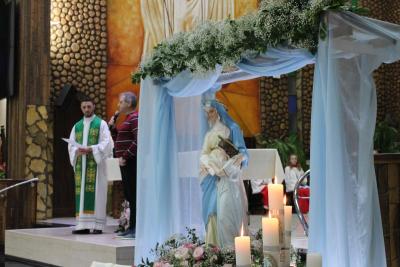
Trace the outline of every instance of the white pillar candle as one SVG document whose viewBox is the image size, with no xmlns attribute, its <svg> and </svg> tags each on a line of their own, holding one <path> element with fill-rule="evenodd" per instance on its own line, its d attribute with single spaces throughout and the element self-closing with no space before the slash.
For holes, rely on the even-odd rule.
<svg viewBox="0 0 400 267">
<path fill-rule="evenodd" d="M 291 237 L 291 231 L 292 211 L 292 206 L 286 205 L 287 196 L 285 194 L 284 201 L 284 234 L 283 249 L 281 252 L 283 256 L 283 266 L 289 266 L 290 264 L 291 259 L 290 255 Z"/>
<path fill-rule="evenodd" d="M 251 265 L 251 256 L 250 237 L 248 236 L 243 236 L 243 225 L 242 227 L 241 236 L 239 237 L 235 237 L 235 248 L 236 262 L 236 266 L 241 267 L 250 267 Z"/>
<path fill-rule="evenodd" d="M 269 184 L 268 187 L 268 200 L 269 210 L 278 210 L 283 209 L 283 185 L 281 184 Z M 275 181 L 276 183 L 276 179 L 275 177 Z"/>
<path fill-rule="evenodd" d="M 291 231 L 292 213 L 292 206 L 286 205 L 286 195 L 284 198 L 284 205 L 285 203 L 284 210 L 284 223 L 285 231 Z"/>
<path fill-rule="evenodd" d="M 322 267 L 322 256 L 318 253 L 308 253 L 307 256 L 306 266 L 309 267 Z"/>
<path fill-rule="evenodd" d="M 266 217 L 262 217 L 262 224 L 263 242 L 263 246 L 272 247 L 279 246 L 279 222 L 277 218 Z"/>
</svg>

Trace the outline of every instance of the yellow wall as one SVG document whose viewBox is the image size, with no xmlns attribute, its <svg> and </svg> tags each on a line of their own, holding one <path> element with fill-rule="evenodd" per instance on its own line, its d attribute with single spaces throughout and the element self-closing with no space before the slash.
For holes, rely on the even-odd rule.
<svg viewBox="0 0 400 267">
<path fill-rule="evenodd" d="M 119 93 L 129 90 L 139 93 L 139 86 L 131 83 L 130 73 L 139 65 L 143 49 L 144 31 L 140 8 L 140 0 L 108 0 L 108 14 L 107 18 L 108 36 L 108 58 L 107 81 L 107 113 L 108 119 L 115 111 L 117 106 Z M 239 82 L 224 86 L 222 91 L 217 95 L 220 100 L 226 104 L 232 117 L 237 121 L 242 128 L 246 136 L 252 136 L 260 132 L 259 84 L 257 79 L 255 80 Z M 256 10 L 258 0 L 235 0 L 235 18 L 252 11 Z"/>
</svg>

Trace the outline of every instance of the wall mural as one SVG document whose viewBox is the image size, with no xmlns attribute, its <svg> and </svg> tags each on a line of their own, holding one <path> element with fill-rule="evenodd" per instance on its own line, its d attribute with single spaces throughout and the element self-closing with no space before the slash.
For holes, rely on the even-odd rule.
<svg viewBox="0 0 400 267">
<path fill-rule="evenodd" d="M 108 0 L 107 18 L 108 40 L 107 98 L 107 115 L 108 119 L 115 112 L 118 102 L 119 93 L 129 90 L 139 94 L 139 85 L 131 84 L 131 72 L 137 68 L 142 57 L 146 56 L 157 43 L 179 31 L 189 31 L 196 25 L 205 20 L 218 20 L 239 17 L 257 9 L 258 1 L 254 0 Z M 240 125 L 244 131 L 245 136 L 252 136 L 260 132 L 260 122 L 259 79 L 239 82 L 224 86 L 218 97 L 228 108 L 232 116 Z"/>
</svg>

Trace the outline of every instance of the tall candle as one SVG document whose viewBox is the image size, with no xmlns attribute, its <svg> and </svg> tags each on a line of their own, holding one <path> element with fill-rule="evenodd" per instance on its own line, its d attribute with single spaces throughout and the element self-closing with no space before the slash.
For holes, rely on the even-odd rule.
<svg viewBox="0 0 400 267">
<path fill-rule="evenodd" d="M 281 184 L 276 184 L 276 177 L 275 179 L 275 184 L 269 184 L 268 187 L 268 198 L 269 210 L 278 210 L 283 209 L 283 185 Z"/>
<path fill-rule="evenodd" d="M 263 242 L 263 246 L 273 247 L 278 246 L 279 246 L 279 222 L 277 218 L 266 217 L 262 217 L 262 224 Z"/>
<path fill-rule="evenodd" d="M 248 236 L 243 236 L 243 227 L 242 225 L 241 236 L 239 237 L 235 237 L 235 248 L 236 262 L 236 266 L 241 267 L 250 267 L 251 265 L 251 256 L 250 241 L 250 237 Z"/>
<path fill-rule="evenodd" d="M 309 267 L 322 267 L 322 256 L 318 253 L 308 253 L 307 256 L 306 266 Z"/>
<path fill-rule="evenodd" d="M 292 206 L 286 205 L 286 195 L 284 198 L 284 223 L 285 231 L 291 231 L 292 212 Z"/>
<path fill-rule="evenodd" d="M 286 205 L 287 196 L 285 194 L 284 201 L 284 214 L 283 218 L 284 224 L 284 233 L 283 248 L 281 252 L 282 253 L 283 265 L 281 266 L 289 266 L 290 264 L 291 259 L 290 255 L 291 237 L 291 230 L 292 210 L 292 206 Z"/>
</svg>

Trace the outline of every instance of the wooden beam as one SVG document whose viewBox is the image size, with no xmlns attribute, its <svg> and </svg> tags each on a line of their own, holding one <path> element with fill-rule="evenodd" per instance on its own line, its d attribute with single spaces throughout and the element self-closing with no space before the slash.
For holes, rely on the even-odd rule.
<svg viewBox="0 0 400 267">
<path fill-rule="evenodd" d="M 11 97 L 7 100 L 7 129 L 8 151 L 8 163 L 7 165 L 8 177 L 16 179 L 20 179 L 25 177 L 25 173 L 26 133 L 25 135 L 27 113 L 26 108 L 28 104 L 37 105 L 48 105 L 50 93 L 50 52 L 49 48 L 50 44 L 50 0 L 23 0 L 17 2 L 18 24 L 17 59 L 18 59 L 16 72 L 17 82 L 17 92 L 15 96 Z"/>
</svg>

